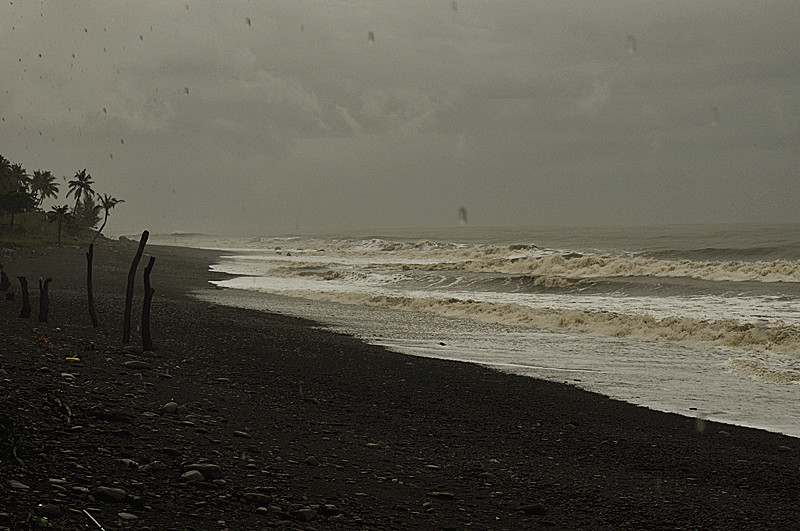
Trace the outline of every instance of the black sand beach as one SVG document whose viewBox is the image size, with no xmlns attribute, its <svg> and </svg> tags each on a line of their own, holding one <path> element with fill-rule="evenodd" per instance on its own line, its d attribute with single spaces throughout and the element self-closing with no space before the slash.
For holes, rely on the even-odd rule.
<svg viewBox="0 0 800 531">
<path fill-rule="evenodd" d="M 53 529 L 98 529 L 85 510 L 105 529 L 421 529 L 521 529 L 541 527 L 596 529 L 795 529 L 800 527 L 800 443 L 792 437 L 647 410 L 563 385 L 505 374 L 469 364 L 405 356 L 315 328 L 313 323 L 277 315 L 210 305 L 189 298 L 188 289 L 206 286 L 213 252 L 150 246 L 145 253 L 155 256 L 152 326 L 156 352 L 121 346 L 123 302 L 128 268 L 136 247 L 134 243 L 104 242 L 95 252 L 95 296 L 100 328 L 92 329 L 86 308 L 84 249 L 0 250 L 17 300 L 0 300 L 0 417 L 22 438 L 18 461 L 5 452 L 0 463 L 0 529 L 30 529 L 44 515 Z M 52 276 L 50 322 L 38 322 L 38 277 Z M 32 318 L 21 320 L 18 275 L 26 275 L 31 283 Z M 133 323 L 139 322 L 144 260 L 138 274 Z M 173 401 L 181 408 L 172 412 L 163 406 Z"/>
</svg>

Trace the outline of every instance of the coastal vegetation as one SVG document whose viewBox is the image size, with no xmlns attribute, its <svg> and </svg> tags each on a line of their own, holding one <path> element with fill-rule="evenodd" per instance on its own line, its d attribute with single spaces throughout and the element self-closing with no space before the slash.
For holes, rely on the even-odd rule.
<svg viewBox="0 0 800 531">
<path fill-rule="evenodd" d="M 0 154 L 0 246 L 34 246 L 54 244 L 61 245 L 63 241 L 79 244 L 95 241 L 105 227 L 112 209 L 124 201 L 110 195 L 97 193 L 92 175 L 85 169 L 76 172 L 73 179 L 68 181 L 64 200 L 74 201 L 74 205 L 58 204 L 59 193 L 63 191 L 56 177 L 50 170 L 36 170 L 30 173 L 20 163 L 14 163 Z M 47 210 L 43 204 L 49 200 L 55 202 Z M 102 221 L 100 228 L 95 228 Z"/>
</svg>

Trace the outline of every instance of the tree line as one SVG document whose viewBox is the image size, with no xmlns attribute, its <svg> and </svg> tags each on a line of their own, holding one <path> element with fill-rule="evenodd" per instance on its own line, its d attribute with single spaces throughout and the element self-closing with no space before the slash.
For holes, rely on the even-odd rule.
<svg viewBox="0 0 800 531">
<path fill-rule="evenodd" d="M 124 201 L 106 194 L 100 195 L 94 189 L 94 181 L 86 169 L 77 172 L 72 180 L 68 181 L 65 199 L 74 199 L 74 204 L 53 205 L 50 210 L 45 212 L 42 208 L 43 203 L 47 198 L 57 199 L 60 191 L 60 185 L 54 175 L 49 171 L 36 170 L 31 174 L 20 164 L 11 162 L 0 154 L 0 213 L 8 217 L 10 231 L 14 230 L 15 216 L 32 212 L 40 212 L 49 222 L 57 225 L 58 245 L 61 245 L 63 228 L 78 233 L 94 229 L 102 218 L 102 224 L 95 234 L 93 242 L 102 231 L 106 224 L 111 210 L 118 204 Z"/>
</svg>

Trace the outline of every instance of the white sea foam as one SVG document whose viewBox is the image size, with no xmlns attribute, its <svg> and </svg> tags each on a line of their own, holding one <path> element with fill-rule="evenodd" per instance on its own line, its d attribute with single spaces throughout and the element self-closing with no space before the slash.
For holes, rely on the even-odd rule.
<svg viewBox="0 0 800 531">
<path fill-rule="evenodd" d="M 800 435 L 800 416 L 784 406 L 800 399 L 800 231 L 793 227 L 717 229 L 683 227 L 610 232 L 605 229 L 573 230 L 544 230 L 428 231 L 424 234 L 395 231 L 380 237 L 284 238 L 217 240 L 213 247 L 235 249 L 213 269 L 238 276 L 218 283 L 238 290 L 212 290 L 213 297 L 245 298 L 253 305 L 321 321 L 340 330 L 414 354 L 469 360 L 523 374 L 560 380 L 572 372 L 583 387 L 651 407 L 765 427 Z"/>
<path fill-rule="evenodd" d="M 325 290 L 317 285 L 318 281 L 300 277 L 296 281 L 285 283 L 278 282 L 269 287 L 252 279 L 235 279 L 219 282 L 224 286 L 276 293 L 284 295 L 322 301 L 379 307 L 427 313 L 450 317 L 471 319 L 483 322 L 550 330 L 597 334 L 612 337 L 629 337 L 649 341 L 667 341 L 724 346 L 739 349 L 771 350 L 800 357 L 800 324 L 767 324 L 749 323 L 730 318 L 713 320 L 677 315 L 655 316 L 649 313 L 625 313 L 576 307 L 536 307 L 529 304 L 480 300 L 475 296 L 458 296 L 436 297 L 409 291 L 402 295 L 365 289 L 356 291 L 348 282 L 325 285 Z M 575 301 L 574 296 L 561 299 Z M 620 299 L 625 302 L 630 303 L 630 299 Z"/>
</svg>

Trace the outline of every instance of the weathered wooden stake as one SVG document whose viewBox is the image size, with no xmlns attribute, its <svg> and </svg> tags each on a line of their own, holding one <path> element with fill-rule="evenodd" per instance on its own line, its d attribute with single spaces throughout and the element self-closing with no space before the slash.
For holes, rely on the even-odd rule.
<svg viewBox="0 0 800 531">
<path fill-rule="evenodd" d="M 22 318 L 29 318 L 31 313 L 31 305 L 30 307 L 28 288 L 27 290 L 28 283 L 26 277 L 20 275 L 19 279 L 22 287 L 22 299 L 23 305 L 19 317 Z"/>
<path fill-rule="evenodd" d="M 123 335 L 122 344 L 130 343 L 132 302 L 136 271 L 150 233 L 145 229 L 141 237 L 137 251 L 129 271 L 124 312 Z"/>
<path fill-rule="evenodd" d="M 90 244 L 88 252 L 86 253 L 87 261 L 87 284 L 88 306 L 90 316 L 93 327 L 97 328 L 99 326 L 97 318 L 95 313 L 93 301 L 92 271 L 93 253 L 93 244 Z"/>
<path fill-rule="evenodd" d="M 8 291 L 8 290 L 10 286 L 10 281 L 2 266 L 0 266 L 0 291 Z"/>
<path fill-rule="evenodd" d="M 150 312 L 152 297 L 155 291 L 150 284 L 150 274 L 154 265 L 155 258 L 151 256 L 149 262 L 144 271 L 144 294 L 142 316 L 142 324 L 141 328 L 142 334 L 142 347 L 143 351 L 153 351 L 153 344 L 150 332 Z"/>
<path fill-rule="evenodd" d="M 49 299 L 48 286 L 52 279 L 53 278 L 48 278 L 43 281 L 40 277 L 39 281 L 40 297 L 38 320 L 41 322 L 47 322 L 48 318 L 49 306 Z"/>
</svg>

